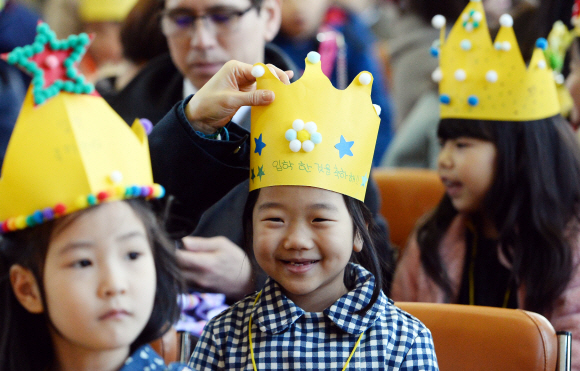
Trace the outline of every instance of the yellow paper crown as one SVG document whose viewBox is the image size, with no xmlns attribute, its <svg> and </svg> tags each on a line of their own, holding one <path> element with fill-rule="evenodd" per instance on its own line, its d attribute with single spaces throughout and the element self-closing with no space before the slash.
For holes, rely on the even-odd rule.
<svg viewBox="0 0 580 371">
<path fill-rule="evenodd" d="M 118 114 L 99 96 L 94 94 L 87 95 L 93 91 L 73 69 L 82 52 L 77 47 L 82 40 L 74 38 L 67 41 L 57 41 L 45 24 L 38 26 L 39 32 L 35 44 L 14 51 L 7 56 L 8 63 L 24 66 L 26 70 L 34 72 L 34 76 L 9 142 L 2 167 L 0 182 L 0 230 L 4 233 L 36 225 L 87 207 L 104 202 L 135 197 L 163 197 L 164 188 L 153 182 L 146 130 L 137 119 L 131 129 Z"/>
<path fill-rule="evenodd" d="M 336 90 L 322 71 L 318 52 L 310 52 L 307 57 L 304 75 L 297 81 L 287 86 L 276 78 L 264 64 L 256 64 L 252 72 L 257 79 L 257 88 L 271 90 L 276 94 L 273 104 L 262 107 L 252 107 L 250 171 L 250 190 L 271 186 L 287 185 L 310 186 L 325 189 L 347 195 L 362 201 L 364 198 L 380 121 L 378 108 L 373 106 L 370 96 L 373 78 L 369 72 L 361 72 L 346 90 Z"/>
<path fill-rule="evenodd" d="M 79 6 L 79 14 L 83 22 L 104 22 L 108 21 L 115 22 L 119 22 L 123 21 L 136 3 L 138 0 L 81 0 Z"/>
<path fill-rule="evenodd" d="M 507 14 L 500 18 L 501 27 L 493 44 L 491 40 L 482 3 L 478 0 L 471 0 L 445 40 L 445 18 L 441 16 L 434 17 L 433 25 L 441 30 L 439 57 L 440 66 L 433 74 L 433 79 L 439 83 L 441 107 L 441 118 L 456 118 L 513 121 L 525 121 L 545 118 L 558 114 L 560 110 L 553 73 L 546 61 L 543 51 L 547 45 L 545 39 L 539 40 L 528 68 L 523 59 L 513 29 L 513 19 Z"/>
</svg>

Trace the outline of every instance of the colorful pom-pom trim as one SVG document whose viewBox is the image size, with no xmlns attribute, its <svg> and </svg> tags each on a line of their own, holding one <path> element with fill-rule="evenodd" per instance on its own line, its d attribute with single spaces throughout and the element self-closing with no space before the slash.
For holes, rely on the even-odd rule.
<svg viewBox="0 0 580 371">
<path fill-rule="evenodd" d="M 62 203 L 41 210 L 37 210 L 28 216 L 22 215 L 4 220 L 0 225 L 0 232 L 2 234 L 31 227 L 63 216 L 75 211 L 81 210 L 91 206 L 100 204 L 107 201 L 128 199 L 132 198 L 143 197 L 147 199 L 160 198 L 164 197 L 165 193 L 164 187 L 158 184 L 154 184 L 150 186 L 140 186 L 136 185 L 130 186 L 117 186 L 108 190 L 103 191 L 85 196 L 80 196 L 76 201 L 74 207 L 68 207 Z"/>
</svg>

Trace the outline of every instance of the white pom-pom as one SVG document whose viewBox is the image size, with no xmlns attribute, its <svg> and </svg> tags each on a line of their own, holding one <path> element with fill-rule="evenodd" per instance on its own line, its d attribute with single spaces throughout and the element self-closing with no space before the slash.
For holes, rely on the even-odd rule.
<svg viewBox="0 0 580 371">
<path fill-rule="evenodd" d="M 475 22 L 481 22 L 483 19 L 483 14 L 480 12 L 477 11 L 473 13 L 472 18 Z"/>
<path fill-rule="evenodd" d="M 472 32 L 474 28 L 473 24 L 471 23 L 467 23 L 465 26 L 465 30 L 468 32 Z"/>
<path fill-rule="evenodd" d="M 442 15 L 435 15 L 432 19 L 432 26 L 437 29 L 439 29 L 443 28 L 446 24 L 446 18 Z"/>
<path fill-rule="evenodd" d="M 307 140 L 302 143 L 302 149 L 306 152 L 310 152 L 314 149 L 315 145 L 311 140 Z"/>
<path fill-rule="evenodd" d="M 296 132 L 300 131 L 304 129 L 304 121 L 300 119 L 297 119 L 293 122 L 292 127 Z"/>
<path fill-rule="evenodd" d="M 556 84 L 560 85 L 564 84 L 565 80 L 564 76 L 561 74 L 555 74 L 554 78 L 556 83 Z"/>
<path fill-rule="evenodd" d="M 380 116 L 382 110 L 380 106 L 376 104 L 373 104 L 373 105 L 378 116 Z"/>
<path fill-rule="evenodd" d="M 469 20 L 469 14 L 465 13 L 462 18 L 464 22 L 470 21 Z"/>
<path fill-rule="evenodd" d="M 468 51 L 471 50 L 472 46 L 471 41 L 467 39 L 465 39 L 460 42 L 460 46 L 464 51 Z"/>
<path fill-rule="evenodd" d="M 264 67 L 260 65 L 257 65 L 252 68 L 251 74 L 256 78 L 262 77 L 265 73 L 265 71 Z"/>
<path fill-rule="evenodd" d="M 292 140 L 289 145 L 291 151 L 295 152 L 299 152 L 302 146 L 302 143 L 297 139 L 293 140 Z"/>
<path fill-rule="evenodd" d="M 492 70 L 491 70 L 487 72 L 485 77 L 488 82 L 493 83 L 497 82 L 498 78 L 498 75 L 496 71 Z"/>
<path fill-rule="evenodd" d="M 499 22 L 502 27 L 513 27 L 513 18 L 511 15 L 507 14 L 504 14 L 500 17 Z"/>
<path fill-rule="evenodd" d="M 312 51 L 307 54 L 307 58 L 310 63 L 315 64 L 319 62 L 320 62 L 321 57 L 319 53 Z"/>
<path fill-rule="evenodd" d="M 441 69 L 438 66 L 433 72 L 431 76 L 433 81 L 437 83 L 441 81 L 443 77 L 443 73 Z"/>
<path fill-rule="evenodd" d="M 462 81 L 466 80 L 466 73 L 463 69 L 459 69 L 457 70 L 456 70 L 454 75 L 456 80 L 458 81 Z"/>
<path fill-rule="evenodd" d="M 123 176 L 121 172 L 117 170 L 116 170 L 112 172 L 109 177 L 112 183 L 117 184 L 122 182 L 123 178 Z"/>
<path fill-rule="evenodd" d="M 312 134 L 316 132 L 317 130 L 317 126 L 314 122 L 310 121 L 305 124 L 304 128 L 308 133 Z"/>
<path fill-rule="evenodd" d="M 540 60 L 537 65 L 539 65 L 537 66 L 541 69 L 545 69 L 546 67 L 546 62 L 544 60 Z"/>
<path fill-rule="evenodd" d="M 509 41 L 505 41 L 503 42 L 502 43 L 502 50 L 507 51 L 511 50 L 511 43 Z"/>
<path fill-rule="evenodd" d="M 369 85 L 371 82 L 372 78 L 370 74 L 365 72 L 359 75 L 359 82 L 363 85 Z"/>
<path fill-rule="evenodd" d="M 288 129 L 285 134 L 285 136 L 286 140 L 291 141 L 296 139 L 297 137 L 297 132 L 293 129 Z"/>
</svg>

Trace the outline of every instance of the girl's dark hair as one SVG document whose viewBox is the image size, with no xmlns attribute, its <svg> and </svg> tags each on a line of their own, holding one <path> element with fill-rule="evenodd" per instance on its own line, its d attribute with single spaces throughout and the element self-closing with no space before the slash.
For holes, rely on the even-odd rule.
<svg viewBox="0 0 580 371">
<path fill-rule="evenodd" d="M 383 272 L 386 263 L 379 257 L 372 242 L 378 231 L 371 212 L 363 202 L 345 195 L 343 195 L 344 201 L 347 209 L 352 219 L 354 236 L 359 236 L 363 242 L 363 247 L 361 251 L 357 253 L 353 252 L 350 261 L 359 264 L 368 270 L 374 275 L 375 285 L 371 299 L 367 305 L 356 312 L 363 314 L 367 312 L 377 300 L 383 287 Z M 244 249 L 250 260 L 253 266 L 254 270 L 261 270 L 257 264 L 253 250 L 253 211 L 260 192 L 260 188 L 249 193 L 245 206 L 243 217 L 243 226 L 245 242 Z"/>
<path fill-rule="evenodd" d="M 34 227 L 5 235 L 0 242 L 0 371 L 23 371 L 44 369 L 53 361 L 54 354 L 48 329 L 49 321 L 42 282 L 43 272 L 49 242 L 56 228 L 61 229 L 88 210 L 88 209 Z M 160 227 L 160 223 L 144 201 L 139 199 L 125 200 L 145 226 L 154 258 L 157 278 L 155 298 L 151 316 L 143 331 L 131 345 L 131 352 L 163 335 L 179 317 L 180 310 L 177 303 L 177 296 L 182 290 L 182 281 L 175 257 L 175 250 Z M 9 275 L 10 266 L 18 264 L 30 270 L 39 284 L 45 310 L 42 314 L 31 314 L 18 301 L 12 290 Z"/>
<path fill-rule="evenodd" d="M 120 32 L 120 37 L 124 55 L 127 59 L 136 64 L 143 64 L 162 54 L 169 52 L 166 39 L 161 30 L 159 19 L 159 15 L 164 8 L 164 1 L 154 0 L 138 0 L 125 19 L 122 24 Z"/>
<path fill-rule="evenodd" d="M 486 121 L 455 119 L 444 119 L 439 123 L 438 136 L 443 140 L 464 137 L 472 137 L 492 142 L 496 148 L 496 159 L 494 180 L 483 202 L 481 214 L 490 218 L 499 234 L 499 241 L 503 254 L 511 260 L 513 273 L 518 287 L 525 287 L 524 309 L 546 314 L 570 282 L 573 269 L 571 238 L 578 233 L 580 193 L 580 152 L 569 124 L 559 115 L 551 118 L 522 122 Z M 441 261 L 439 250 L 441 240 L 457 213 L 448 195 L 445 195 L 434 211 L 418 229 L 417 236 L 423 268 L 436 284 L 442 288 L 450 299 L 452 293 L 451 284 Z"/>
</svg>

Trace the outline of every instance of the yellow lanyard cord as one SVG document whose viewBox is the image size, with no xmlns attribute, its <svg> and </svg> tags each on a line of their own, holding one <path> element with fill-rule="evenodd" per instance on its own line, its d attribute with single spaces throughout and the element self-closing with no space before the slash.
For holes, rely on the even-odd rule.
<svg viewBox="0 0 580 371">
<path fill-rule="evenodd" d="M 477 234 L 474 227 L 471 223 L 468 223 L 467 226 L 473 234 L 472 248 L 472 252 L 470 261 L 469 274 L 469 305 L 475 305 L 475 288 L 474 275 L 475 263 L 477 252 Z M 510 282 L 508 282 L 508 286 L 504 295 L 504 299 L 503 303 L 502 308 L 507 308 L 508 303 L 511 293 Z"/>
<path fill-rule="evenodd" d="M 252 363 L 254 371 L 258 371 L 256 366 L 253 348 L 252 335 L 252 314 L 250 314 L 249 323 L 249 344 L 251 356 Z M 364 332 L 360 334 L 360 335 L 343 368 L 342 371 L 346 370 L 352 357 L 354 354 L 361 340 Z M 255 306 L 263 291 L 260 291 L 257 296 L 253 304 L 252 308 Z"/>
</svg>

